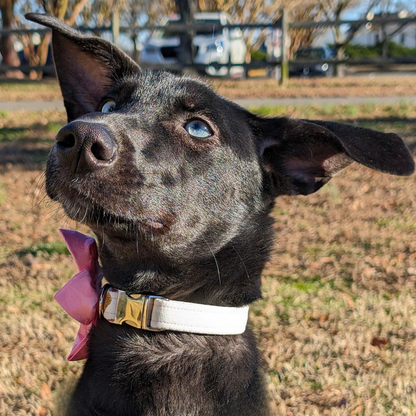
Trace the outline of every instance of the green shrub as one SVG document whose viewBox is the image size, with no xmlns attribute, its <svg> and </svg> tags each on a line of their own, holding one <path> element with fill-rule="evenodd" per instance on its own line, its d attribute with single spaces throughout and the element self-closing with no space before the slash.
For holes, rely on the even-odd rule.
<svg viewBox="0 0 416 416">
<path fill-rule="evenodd" d="M 258 50 L 251 53 L 251 60 L 254 61 L 266 61 L 267 59 L 267 52 L 265 51 Z"/>
<path fill-rule="evenodd" d="M 352 45 L 350 44 L 346 46 L 345 51 L 349 58 L 353 59 L 368 58 L 376 58 L 380 56 L 381 52 L 377 46 L 367 46 L 356 44 Z"/>
<path fill-rule="evenodd" d="M 382 56 L 382 43 L 378 42 L 376 45 L 368 46 L 357 44 L 350 44 L 345 47 L 345 52 L 351 59 L 370 58 L 376 58 Z M 388 44 L 388 56 L 397 58 L 412 57 L 416 57 L 416 48 L 411 48 L 389 41 Z"/>
<path fill-rule="evenodd" d="M 389 42 L 388 47 L 388 55 L 391 57 L 398 57 L 396 58 L 405 57 L 415 57 L 416 55 L 416 48 L 411 48 L 398 44 L 394 42 Z M 381 50 L 381 46 L 380 44 L 380 48 Z"/>
</svg>

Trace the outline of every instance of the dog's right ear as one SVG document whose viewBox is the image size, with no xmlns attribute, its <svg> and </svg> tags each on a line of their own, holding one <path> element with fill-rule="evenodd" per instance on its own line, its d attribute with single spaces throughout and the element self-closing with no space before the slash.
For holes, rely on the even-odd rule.
<svg viewBox="0 0 416 416">
<path fill-rule="evenodd" d="M 407 176 L 413 174 L 415 167 L 415 163 L 409 150 L 400 137 L 392 133 L 383 133 L 364 128 L 333 122 L 314 120 L 301 120 L 286 118 L 263 118 L 251 116 L 250 122 L 256 138 L 261 165 L 264 171 L 263 185 L 265 193 L 274 197 L 281 195 L 294 195 L 298 194 L 307 195 L 317 191 L 335 175 L 354 161 L 375 170 L 390 174 Z"/>
<path fill-rule="evenodd" d="M 138 65 L 123 52 L 110 43 L 100 38 L 86 35 L 72 28 L 57 18 L 49 15 L 34 13 L 28 13 L 25 18 L 51 28 L 52 28 L 52 46 L 55 65 L 69 122 L 87 113 L 96 111 L 101 101 L 117 80 L 123 77 L 138 73 L 140 69 Z"/>
</svg>

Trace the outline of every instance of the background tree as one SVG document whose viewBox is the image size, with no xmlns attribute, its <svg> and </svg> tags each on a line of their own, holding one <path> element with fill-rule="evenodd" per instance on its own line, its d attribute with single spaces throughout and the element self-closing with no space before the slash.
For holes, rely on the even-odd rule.
<svg viewBox="0 0 416 416">
<path fill-rule="evenodd" d="M 198 6 L 201 11 L 223 11 L 229 13 L 233 18 L 236 23 L 270 23 L 275 21 L 280 17 L 281 11 L 281 2 L 270 2 L 262 0 L 249 0 L 245 1 L 223 0 L 198 0 Z M 246 40 L 248 52 L 250 54 L 258 49 L 265 40 L 266 33 L 263 30 L 259 35 L 258 31 L 249 31 L 246 35 Z"/>
<path fill-rule="evenodd" d="M 388 17 L 406 17 L 410 14 L 414 14 L 416 10 L 416 1 L 388 0 L 381 0 L 372 10 L 374 16 L 388 19 Z M 405 21 L 404 23 L 386 24 L 379 25 L 381 37 L 380 39 L 381 45 L 381 52 L 383 60 L 383 64 L 380 66 L 384 69 L 385 65 L 384 62 L 388 59 L 389 45 L 394 35 L 402 31 L 409 23 Z"/>
<path fill-rule="evenodd" d="M 65 21 L 68 25 L 73 25 L 80 15 L 82 11 L 88 2 L 88 0 L 39 0 L 35 2 L 29 0 L 20 2 L 19 16 L 23 17 L 25 13 L 32 12 L 48 13 L 57 17 Z M 30 66 L 44 66 L 47 62 L 49 46 L 51 38 L 51 33 L 46 33 L 41 36 L 40 41 L 37 45 L 34 44 L 32 35 L 21 35 L 19 38 L 22 43 L 24 55 Z M 31 71 L 30 78 L 42 78 L 42 71 Z M 19 18 L 20 26 L 27 26 L 27 22 Z"/>
<path fill-rule="evenodd" d="M 161 22 L 161 19 L 174 13 L 176 6 L 174 0 L 128 0 L 123 12 L 120 16 L 122 26 L 129 27 L 134 27 L 146 25 L 153 25 Z M 137 63 L 139 59 L 138 32 L 132 32 L 129 34 L 133 47 L 132 57 Z"/>
<path fill-rule="evenodd" d="M 289 55 L 292 59 L 297 50 L 300 48 L 310 47 L 313 43 L 316 37 L 325 32 L 327 29 L 317 28 L 299 28 L 297 29 L 290 29 L 289 33 L 290 35 L 291 43 Z M 290 22 L 313 21 L 322 21 L 324 17 L 324 12 L 317 2 L 312 0 L 312 2 L 300 4 L 290 10 L 289 16 Z"/>
<path fill-rule="evenodd" d="M 103 1 L 96 0 L 94 1 L 89 1 L 84 8 L 78 20 L 82 22 L 83 25 L 93 27 L 93 26 L 102 27 L 111 25 L 113 15 L 116 10 L 119 14 L 120 26 L 133 28 L 142 26 L 145 24 L 156 24 L 163 18 L 173 13 L 175 9 L 175 4 L 173 0 L 109 0 Z M 128 35 L 133 45 L 132 52 L 132 58 L 137 62 L 139 58 L 138 37 L 138 32 L 132 31 Z"/>
<path fill-rule="evenodd" d="M 290 21 L 313 20 L 321 18 L 323 14 L 319 6 L 316 6 L 316 0 L 277 0 L 272 2 L 261 0 L 248 0 L 244 1 L 226 0 L 197 0 L 200 11 L 221 11 L 228 12 L 234 19 L 238 23 L 274 23 L 281 15 L 281 11 L 284 7 L 288 12 Z M 290 34 L 292 41 L 291 51 L 296 50 L 300 45 L 307 46 L 311 44 L 319 29 L 303 29 L 299 30 L 292 30 Z M 253 30 L 246 34 L 248 51 L 251 53 L 257 50 L 264 42 L 267 32 L 263 31 L 259 34 L 259 30 Z"/>
<path fill-rule="evenodd" d="M 370 0 L 365 4 L 360 0 L 318 0 L 320 6 L 326 20 L 335 22 L 342 20 L 342 16 L 346 10 L 350 9 L 358 5 L 365 6 L 365 10 L 364 15 L 366 15 L 380 4 L 381 0 Z M 332 30 L 334 35 L 336 56 L 337 60 L 341 60 L 344 58 L 345 48 L 348 43 L 355 37 L 362 25 L 356 25 L 350 25 L 350 29 L 345 32 L 341 26 L 333 26 Z M 345 65 L 339 64 L 335 66 L 335 72 L 337 77 L 343 77 L 345 73 Z"/>
<path fill-rule="evenodd" d="M 7 65 L 16 66 L 20 65 L 20 61 L 17 53 L 14 48 L 14 42 L 15 36 L 11 35 L 2 35 L 0 38 L 0 52 L 2 56 L 3 60 L 3 64 Z M 15 24 L 15 16 L 14 14 L 15 0 L 0 0 L 0 9 L 2 21 L 2 29 L 12 29 Z M 16 70 L 12 73 L 16 76 Z"/>
</svg>

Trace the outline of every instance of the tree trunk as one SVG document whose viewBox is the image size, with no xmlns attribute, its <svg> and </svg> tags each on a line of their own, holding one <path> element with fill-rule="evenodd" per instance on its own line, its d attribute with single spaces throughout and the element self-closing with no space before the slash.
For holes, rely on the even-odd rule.
<svg viewBox="0 0 416 416">
<path fill-rule="evenodd" d="M 14 39 L 14 35 L 3 35 L 0 39 L 0 51 L 2 55 L 3 59 L 3 64 L 14 66 L 20 66 L 20 61 L 18 55 L 14 48 L 13 43 Z M 0 0 L 0 9 L 2 16 L 2 25 L 3 29 L 12 29 L 14 20 L 13 9 L 15 0 Z"/>
<path fill-rule="evenodd" d="M 345 75 L 345 64 L 336 64 L 335 69 L 335 76 L 339 78 L 343 78 Z M 337 55 L 336 59 L 339 60 L 343 60 L 344 58 L 344 46 L 339 45 L 337 49 Z"/>
<path fill-rule="evenodd" d="M 137 38 L 136 34 L 135 34 L 131 36 L 131 39 L 133 43 L 133 49 L 132 58 L 137 64 L 139 61 L 140 57 L 140 53 L 137 47 Z"/>
<path fill-rule="evenodd" d="M 380 65 L 380 69 L 385 70 L 387 69 L 388 52 L 389 44 L 389 39 L 387 34 L 386 27 L 385 25 L 382 25 L 382 64 Z"/>
</svg>

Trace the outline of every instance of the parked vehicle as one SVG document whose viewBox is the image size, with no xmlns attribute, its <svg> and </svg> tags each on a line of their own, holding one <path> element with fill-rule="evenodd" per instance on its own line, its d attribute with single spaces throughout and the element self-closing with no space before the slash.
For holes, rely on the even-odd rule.
<svg viewBox="0 0 416 416">
<path fill-rule="evenodd" d="M 332 59 L 332 54 L 329 49 L 321 47 L 311 47 L 307 48 L 301 48 L 297 50 L 294 59 L 295 62 L 290 65 L 289 71 L 291 76 L 332 76 L 333 72 L 333 67 L 330 62 Z M 297 59 L 301 62 L 296 63 Z"/>
<path fill-rule="evenodd" d="M 231 29 L 223 26 L 233 24 L 231 16 L 223 12 L 207 12 L 205 13 L 197 13 L 193 16 L 196 22 L 212 24 L 212 28 L 208 30 L 205 29 L 197 30 L 196 34 L 192 41 L 195 53 L 194 62 L 196 64 L 206 65 L 203 74 L 214 76 L 223 76 L 240 77 L 244 75 L 244 67 L 238 65 L 245 63 L 247 49 L 242 32 L 239 28 Z M 159 30 L 154 33 L 145 43 L 140 56 L 140 63 L 145 64 L 174 64 L 178 62 L 180 39 L 175 33 Z M 168 25 L 178 21 L 178 16 L 168 20 L 166 24 Z"/>
</svg>

